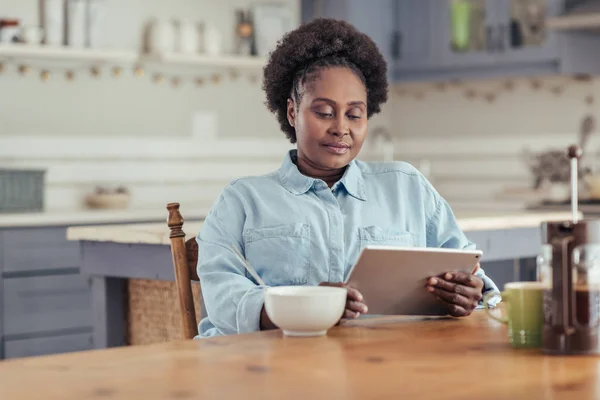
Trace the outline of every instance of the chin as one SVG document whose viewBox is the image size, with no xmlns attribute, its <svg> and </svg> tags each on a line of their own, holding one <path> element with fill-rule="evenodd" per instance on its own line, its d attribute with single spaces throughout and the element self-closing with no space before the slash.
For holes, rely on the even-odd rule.
<svg viewBox="0 0 600 400">
<path fill-rule="evenodd" d="M 355 158 L 351 155 L 337 156 L 331 156 L 327 155 L 321 159 L 322 165 L 327 168 L 333 169 L 337 169 L 345 167 Z"/>
</svg>

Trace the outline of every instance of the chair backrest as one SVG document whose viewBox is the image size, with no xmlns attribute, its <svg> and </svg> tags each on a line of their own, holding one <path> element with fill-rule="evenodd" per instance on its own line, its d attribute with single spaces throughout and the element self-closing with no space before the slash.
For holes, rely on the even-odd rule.
<svg viewBox="0 0 600 400">
<path fill-rule="evenodd" d="M 185 339 L 193 339 L 198 333 L 198 329 L 191 283 L 193 281 L 199 281 L 196 268 L 198 259 L 198 247 L 195 238 L 185 241 L 185 234 L 182 229 L 184 220 L 179 210 L 180 203 L 170 203 L 166 206 L 169 212 L 168 217 L 168 226 L 170 229 L 170 239 L 173 264 L 182 320 L 183 335 Z"/>
</svg>

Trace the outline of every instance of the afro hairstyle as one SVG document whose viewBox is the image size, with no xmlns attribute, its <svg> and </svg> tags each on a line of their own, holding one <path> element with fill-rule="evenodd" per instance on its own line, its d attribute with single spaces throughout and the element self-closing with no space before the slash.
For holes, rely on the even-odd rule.
<svg viewBox="0 0 600 400">
<path fill-rule="evenodd" d="M 364 84 L 367 90 L 367 118 L 381 111 L 381 104 L 386 103 L 388 94 L 387 67 L 385 59 L 371 38 L 347 22 L 340 20 L 325 18 L 319 18 L 303 24 L 296 29 L 285 34 L 271 54 L 265 67 L 262 87 L 266 94 L 266 104 L 269 110 L 276 115 L 281 128 L 291 143 L 296 143 L 296 135 L 294 127 L 290 126 L 287 116 L 287 102 L 292 96 L 298 105 L 305 86 L 315 80 L 321 70 L 334 67 L 345 67 L 353 71 Z"/>
</svg>

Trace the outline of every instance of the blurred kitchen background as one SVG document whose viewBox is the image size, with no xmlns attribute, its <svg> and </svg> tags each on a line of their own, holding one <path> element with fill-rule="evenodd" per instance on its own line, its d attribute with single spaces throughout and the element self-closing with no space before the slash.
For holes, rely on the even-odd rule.
<svg viewBox="0 0 600 400">
<path fill-rule="evenodd" d="M 0 208 L 5 212 L 31 211 L 41 207 L 48 212 L 83 210 L 93 208 L 162 209 L 167 202 L 176 201 L 190 208 L 208 208 L 227 182 L 239 176 L 265 173 L 278 168 L 289 144 L 266 109 L 261 85 L 262 65 L 278 37 L 304 21 L 323 15 L 346 19 L 374 38 L 389 62 L 390 98 L 382 113 L 370 120 L 371 135 L 360 158 L 374 160 L 405 160 L 417 166 L 456 210 L 483 212 L 562 207 L 569 195 L 564 150 L 571 142 L 584 144 L 581 201 L 592 211 L 600 192 L 594 179 L 600 143 L 597 130 L 600 95 L 600 2 L 559 0 L 389 0 L 362 1 L 148 0 L 1 0 L 0 7 L 0 184 Z M 16 183 L 17 170 L 30 171 Z M 31 196 L 30 210 L 21 196 Z"/>
</svg>

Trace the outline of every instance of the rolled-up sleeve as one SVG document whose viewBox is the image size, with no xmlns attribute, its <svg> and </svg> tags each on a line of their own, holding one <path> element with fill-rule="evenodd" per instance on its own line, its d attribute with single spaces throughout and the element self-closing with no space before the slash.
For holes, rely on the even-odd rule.
<svg viewBox="0 0 600 400">
<path fill-rule="evenodd" d="M 200 329 L 209 325 L 211 329 L 204 332 L 199 332 L 200 337 L 214 335 L 214 328 L 222 335 L 251 332 L 260 330 L 260 316 L 264 301 L 264 287 L 257 284 L 247 277 L 244 267 L 232 249 L 232 244 L 244 254 L 242 234 L 245 220 L 245 209 L 243 199 L 231 184 L 226 187 L 206 218 L 202 227 L 196 239 L 198 244 L 198 260 L 197 271 L 200 281 L 204 305 L 210 325 L 203 321 L 200 325 Z"/>
<path fill-rule="evenodd" d="M 431 197 L 430 209 L 432 209 L 428 223 L 427 230 L 427 247 L 451 248 L 470 250 L 476 249 L 476 245 L 469 240 L 459 226 L 453 213 L 449 205 L 432 187 L 428 187 Z M 495 307 L 501 300 L 500 292 L 492 279 L 487 276 L 481 267 L 474 274 L 483 280 L 484 286 L 482 292 L 483 296 L 489 296 L 488 300 L 490 307 Z M 478 308 L 483 307 L 483 298 L 479 303 Z"/>
</svg>

